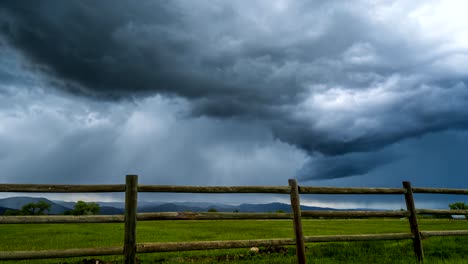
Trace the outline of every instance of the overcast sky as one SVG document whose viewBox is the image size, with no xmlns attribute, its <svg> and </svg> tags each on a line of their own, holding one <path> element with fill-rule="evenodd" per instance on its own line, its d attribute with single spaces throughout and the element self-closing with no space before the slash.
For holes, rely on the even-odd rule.
<svg viewBox="0 0 468 264">
<path fill-rule="evenodd" d="M 302 185 L 399 187 L 404 179 L 416 186 L 468 188 L 468 22 L 466 1 L 393 1 L 389 0 L 347 1 L 288 1 L 276 0 L 254 1 L 56 1 L 48 0 L 28 2 L 3 0 L 0 7 L 0 183 L 45 183 L 70 184 L 123 183 L 125 174 L 138 174 L 140 183 L 152 184 L 205 185 L 287 185 L 287 178 L 297 178 Z"/>
</svg>

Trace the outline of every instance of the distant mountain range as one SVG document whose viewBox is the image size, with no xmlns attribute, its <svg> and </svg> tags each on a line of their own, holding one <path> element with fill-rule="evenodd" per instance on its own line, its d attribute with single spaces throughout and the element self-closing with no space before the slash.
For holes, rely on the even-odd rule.
<svg viewBox="0 0 468 264">
<path fill-rule="evenodd" d="M 139 212 L 206 212 L 210 209 L 214 209 L 219 212 L 231 212 L 235 211 L 244 212 L 275 212 L 280 211 L 287 212 L 291 212 L 291 207 L 289 204 L 279 203 L 257 204 L 243 204 L 237 205 L 215 204 L 199 203 L 201 204 L 193 203 L 163 203 L 165 204 L 153 205 L 155 206 L 148 205 L 137 208 Z M 337 210 L 332 208 L 328 208 L 305 206 L 301 206 L 302 210 Z"/>
<path fill-rule="evenodd" d="M 217 203 L 208 203 L 178 202 L 174 203 L 142 202 L 139 203 L 138 212 L 206 212 L 210 209 L 214 209 L 219 212 L 231 212 L 235 211 L 242 212 L 275 212 L 280 211 L 287 212 L 291 212 L 291 207 L 289 204 L 279 203 L 255 204 L 251 204 L 229 205 Z M 56 200 L 52 201 L 46 198 L 24 197 L 11 197 L 9 198 L 0 199 L 0 215 L 4 213 L 7 210 L 20 210 L 25 204 L 34 203 L 41 201 L 51 204 L 51 210 L 48 214 L 62 214 L 66 211 L 74 209 L 75 202 L 56 201 Z M 124 203 L 118 202 L 96 202 L 101 206 L 99 214 L 104 215 L 116 215 L 124 213 Z M 338 209 L 308 206 L 302 205 L 301 210 L 340 210 Z"/>
</svg>

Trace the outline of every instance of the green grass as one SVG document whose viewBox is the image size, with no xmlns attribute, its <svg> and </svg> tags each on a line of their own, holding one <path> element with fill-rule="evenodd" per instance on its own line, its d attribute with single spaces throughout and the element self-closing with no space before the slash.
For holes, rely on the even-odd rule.
<svg viewBox="0 0 468 264">
<path fill-rule="evenodd" d="M 166 242 L 253 239 L 282 238 L 293 238 L 293 232 L 291 220 L 245 220 L 197 221 L 161 221 L 139 222 L 137 230 L 137 242 Z M 20 250 L 37 250 L 121 246 L 124 234 L 123 223 L 113 223 L 109 224 L 48 224 L 0 225 L 0 251 Z M 394 241 L 319 243 L 307 243 L 307 257 L 309 263 L 415 263 L 411 240 Z M 283 252 L 252 254 L 248 249 L 214 250 L 143 254 L 137 256 L 144 263 L 296 263 L 295 247 L 286 247 Z M 305 236 L 318 235 L 392 233 L 410 232 L 407 220 L 371 219 L 347 220 L 323 220 L 303 219 L 303 228 Z M 423 241 L 426 259 L 425 263 L 465 263 L 468 258 L 468 237 L 434 237 Z M 456 221 L 440 219 L 420 219 L 420 230 L 468 230 L 468 221 Z M 84 257 L 79 258 L 17 261 L 6 261 L 2 263 L 80 263 Z M 112 262 L 122 263 L 122 256 L 102 256 L 97 258 Z"/>
</svg>

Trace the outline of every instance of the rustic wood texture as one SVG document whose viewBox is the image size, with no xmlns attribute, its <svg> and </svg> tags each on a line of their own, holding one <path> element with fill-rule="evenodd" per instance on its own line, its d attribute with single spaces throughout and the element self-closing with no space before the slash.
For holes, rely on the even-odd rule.
<svg viewBox="0 0 468 264">
<path fill-rule="evenodd" d="M 411 213 L 407 211 L 302 211 L 301 214 L 304 217 L 339 217 L 343 218 L 364 217 L 408 217 Z"/>
<path fill-rule="evenodd" d="M 413 187 L 412 189 L 413 193 L 424 193 L 443 194 L 457 194 L 468 195 L 468 189 L 461 189 L 441 188 L 427 188 L 417 187 Z"/>
<path fill-rule="evenodd" d="M 410 215 L 408 218 L 412 234 L 414 235 L 413 242 L 414 251 L 418 261 L 422 263 L 424 259 L 424 255 L 423 250 L 421 234 L 420 233 L 418 223 L 416 212 L 411 184 L 410 182 L 404 181 L 402 186 L 406 189 L 405 198 L 407 209 L 410 213 Z"/>
<path fill-rule="evenodd" d="M 180 186 L 158 185 L 139 185 L 138 190 L 140 192 L 162 192 L 185 193 L 269 193 L 290 194 L 290 188 L 285 186 Z"/>
<path fill-rule="evenodd" d="M 17 224 L 40 223 L 105 223 L 120 222 L 124 222 L 124 215 L 87 215 L 79 216 L 57 215 L 46 215 L 42 216 L 0 216 L 0 224 Z"/>
<path fill-rule="evenodd" d="M 468 230 L 451 230 L 449 231 L 421 231 L 421 235 L 424 239 L 425 238 L 436 236 L 467 236 L 468 234 Z"/>
<path fill-rule="evenodd" d="M 13 260 L 36 259 L 58 258 L 75 257 L 89 256 L 112 255 L 119 255 L 123 253 L 123 247 L 107 247 L 105 248 L 90 248 L 74 249 L 56 250 L 34 251 L 0 251 L 0 260 Z"/>
<path fill-rule="evenodd" d="M 137 221 L 166 220 L 231 220 L 254 219 L 293 219 L 293 214 L 289 213 L 220 213 L 198 212 L 159 212 L 155 213 L 137 213 Z M 101 223 L 124 222 L 124 215 L 87 215 L 79 216 L 57 215 L 45 215 L 43 216 L 0 216 L 0 223 L 3 224 L 53 223 Z M 301 211 L 301 217 L 407 217 L 411 214 L 406 211 Z M 435 212 L 439 214 L 446 214 L 449 212 L 455 214 L 468 214 L 467 210 L 417 210 L 417 213 L 431 213 Z"/>
<path fill-rule="evenodd" d="M 403 194 L 407 191 L 405 189 L 395 188 L 364 188 L 332 187 L 312 187 L 300 186 L 300 194 Z"/>
<path fill-rule="evenodd" d="M 291 188 L 290 198 L 292 211 L 294 216 L 293 220 L 296 242 L 296 252 L 298 263 L 302 264 L 306 263 L 305 252 L 305 245 L 301 217 L 301 212 L 300 203 L 299 188 L 295 179 L 289 179 L 288 181 Z"/>
<path fill-rule="evenodd" d="M 0 192 L 12 192 L 35 193 L 92 193 L 115 192 L 125 192 L 125 185 L 88 185 L 58 185 L 36 184 L 0 184 Z"/>
<path fill-rule="evenodd" d="M 419 214 L 427 214 L 444 215 L 468 215 L 468 210 L 440 210 L 426 209 L 416 209 L 416 213 Z"/>
<path fill-rule="evenodd" d="M 291 219 L 293 218 L 292 214 L 288 213 L 226 213 L 190 212 L 162 212 L 160 213 L 141 213 L 137 214 L 138 221 L 159 220 L 227 220 L 256 219 Z"/>
<path fill-rule="evenodd" d="M 176 251 L 202 250 L 213 249 L 241 248 L 268 246 L 295 245 L 295 239 L 259 239 L 257 240 L 242 240 L 220 241 L 212 241 L 190 242 L 177 242 L 155 243 L 141 243 L 137 245 L 137 252 L 140 253 L 163 252 Z"/>
<path fill-rule="evenodd" d="M 124 249 L 125 264 L 136 264 L 136 235 L 137 213 L 137 196 L 138 176 L 134 175 L 127 175 L 126 180 L 125 210 L 125 226 Z"/>
<path fill-rule="evenodd" d="M 305 239 L 306 242 L 333 242 L 354 241 L 363 241 L 386 240 L 397 240 L 410 239 L 414 238 L 414 235 L 410 233 L 388 233 L 386 234 L 373 234 L 351 235 L 339 235 L 317 236 L 306 236 Z"/>
</svg>

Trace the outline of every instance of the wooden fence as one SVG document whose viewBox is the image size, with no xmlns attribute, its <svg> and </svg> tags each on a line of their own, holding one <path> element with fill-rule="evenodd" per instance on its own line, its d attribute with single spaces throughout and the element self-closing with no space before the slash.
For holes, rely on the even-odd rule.
<svg viewBox="0 0 468 264">
<path fill-rule="evenodd" d="M 468 215 L 468 210 L 437 210 L 415 209 L 413 193 L 463 194 L 468 196 L 468 189 L 417 188 L 411 186 L 410 182 L 403 182 L 403 188 L 346 188 L 298 186 L 296 180 L 289 179 L 289 186 L 180 186 L 138 185 L 138 177 L 134 175 L 127 175 L 126 184 L 110 185 L 53 185 L 19 184 L 0 184 L 0 192 L 55 193 L 86 193 L 125 192 L 125 215 L 115 215 L 67 216 L 63 215 L 37 216 L 0 216 L 0 224 L 35 223 L 96 223 L 125 222 L 125 231 L 123 247 L 114 247 L 35 251 L 0 251 L 0 260 L 10 260 L 109 255 L 123 254 L 125 258 L 125 263 L 136 263 L 136 253 L 180 251 L 235 248 L 288 245 L 295 245 L 298 263 L 306 263 L 305 250 L 305 243 L 318 242 L 392 240 L 412 239 L 415 255 L 419 262 L 423 262 L 424 255 L 422 244 L 422 239 L 433 236 L 443 236 L 468 235 L 468 230 L 440 231 L 419 231 L 417 214 L 433 214 Z M 292 219 L 294 227 L 295 238 L 220 241 L 188 242 L 147 243 L 137 243 L 136 232 L 137 221 L 160 220 L 193 220 L 195 219 L 211 220 L 228 219 Z M 199 193 L 257 193 L 290 194 L 292 213 L 188 213 L 176 212 L 154 213 L 137 213 L 137 195 L 142 192 Z M 411 233 L 399 233 L 352 235 L 304 236 L 302 230 L 301 217 L 408 217 Z M 399 211 L 301 211 L 300 204 L 300 194 L 367 194 L 390 195 L 404 195 L 407 209 Z"/>
</svg>

